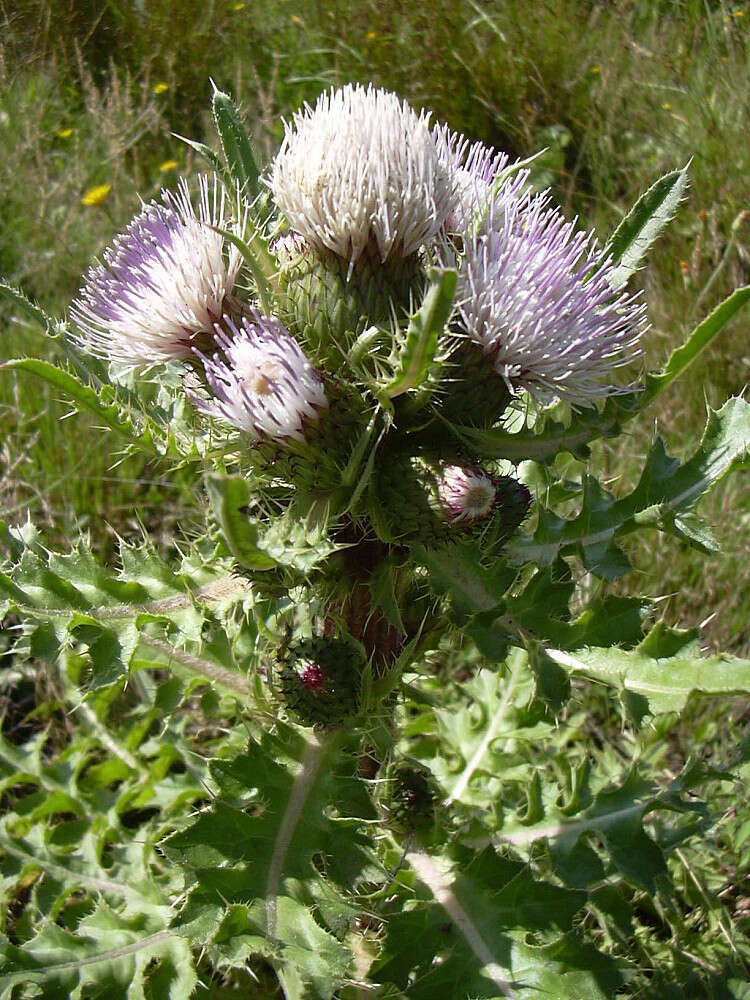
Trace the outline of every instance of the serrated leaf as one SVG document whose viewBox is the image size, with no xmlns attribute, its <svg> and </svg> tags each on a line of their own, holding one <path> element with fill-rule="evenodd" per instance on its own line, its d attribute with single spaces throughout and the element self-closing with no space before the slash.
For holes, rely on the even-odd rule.
<svg viewBox="0 0 750 1000">
<path fill-rule="evenodd" d="M 431 857 L 420 851 L 406 855 L 422 886 L 410 898 L 398 898 L 388 917 L 387 932 L 371 974 L 380 981 L 393 982 L 415 1000 L 431 1000 L 436 997 L 492 999 L 511 996 L 519 1000 L 578 1000 L 582 997 L 605 999 L 622 982 L 615 963 L 585 945 L 569 932 L 550 941 L 551 928 L 566 929 L 586 896 L 534 880 L 525 866 L 502 859 L 489 850 L 469 857 Z M 528 946 L 527 933 L 533 928 L 544 943 Z"/>
<path fill-rule="evenodd" d="M 46 332 L 51 331 L 54 325 L 53 321 L 37 304 L 33 302 L 18 288 L 0 279 L 0 298 L 4 299 L 21 312 L 24 318 Z"/>
<path fill-rule="evenodd" d="M 237 106 L 228 94 L 215 88 L 212 99 L 212 107 L 214 119 L 230 174 L 244 196 L 253 201 L 261 191 L 259 172 L 247 134 L 241 120 Z"/>
<path fill-rule="evenodd" d="M 250 496 L 249 487 L 243 479 L 213 476 L 208 478 L 206 486 L 209 498 L 228 546 L 234 556 L 243 567 L 254 570 L 270 570 L 278 565 L 275 559 L 263 550 L 261 544 L 262 528 L 256 520 L 251 518 L 247 511 Z"/>
<path fill-rule="evenodd" d="M 81 922 L 75 936 L 50 923 L 45 924 L 41 932 L 20 949 L 0 939 L 0 958 L 4 961 L 0 976 L 0 995 L 8 997 L 16 984 L 39 984 L 43 989 L 43 995 L 51 1000 L 76 1000 L 96 989 L 98 995 L 109 993 L 122 996 L 124 990 L 141 991 L 153 973 L 163 991 L 159 995 L 172 1000 L 189 1000 L 197 983 L 191 951 L 186 942 L 166 930 L 151 931 L 141 917 L 122 918 L 101 903 L 95 911 Z M 159 962 L 156 972 L 151 966 L 154 962 Z"/>
<path fill-rule="evenodd" d="M 667 174 L 654 183 L 622 221 L 613 235 L 607 249 L 612 258 L 615 268 L 611 276 L 612 287 L 617 291 L 625 285 L 650 247 L 673 216 L 683 196 L 687 183 L 687 167 Z"/>
<path fill-rule="evenodd" d="M 207 480 L 207 492 L 228 546 L 239 563 L 247 569 L 265 571 L 280 567 L 287 567 L 306 574 L 336 550 L 336 546 L 328 537 L 325 525 L 308 525 L 291 512 L 274 520 L 255 518 L 249 513 L 250 493 L 248 483 L 240 478 L 210 476 Z"/>
<path fill-rule="evenodd" d="M 664 368 L 659 373 L 649 373 L 646 377 L 646 386 L 642 406 L 647 405 L 667 386 L 683 373 L 696 358 L 714 339 L 734 316 L 750 299 L 750 286 L 746 285 L 737 289 L 714 309 L 691 333 L 683 344 L 672 352 Z"/>
<path fill-rule="evenodd" d="M 457 278 L 456 271 L 432 268 L 426 273 L 429 285 L 420 309 L 410 319 L 403 344 L 395 361 L 393 378 L 382 388 L 386 395 L 392 399 L 412 389 L 417 388 L 423 383 L 435 359 L 440 336 L 452 310 Z"/>
<path fill-rule="evenodd" d="M 380 881 L 384 877 L 363 834 L 361 817 L 372 818 L 372 805 L 355 773 L 355 760 L 342 752 L 343 735 L 303 736 L 301 731 L 280 724 L 275 735 L 266 734 L 235 759 L 214 762 L 211 769 L 218 791 L 211 808 L 163 845 L 169 857 L 178 858 L 188 874 L 189 898 L 174 926 L 179 933 L 200 937 L 228 904 L 246 906 L 258 937 L 265 935 L 272 950 L 266 953 L 294 997 L 330 997 L 340 982 L 350 954 L 316 923 L 309 908 L 314 905 L 322 917 L 346 927 L 356 911 L 341 893 L 367 879 Z M 247 953 L 231 944 L 224 926 L 223 954 L 233 951 L 243 962 Z M 320 992 L 308 992 L 307 976 L 321 983 Z M 236 934 L 248 933 L 235 923 Z M 251 941 L 246 945 L 251 951 L 258 946 Z"/>
<path fill-rule="evenodd" d="M 688 461 L 681 463 L 666 454 L 661 439 L 657 439 L 649 454 L 638 484 L 631 494 L 617 501 L 590 476 L 584 480 L 583 508 L 576 518 L 565 520 L 539 507 L 539 523 L 533 539 L 528 537 L 517 540 L 507 546 L 506 553 L 516 561 L 545 563 L 567 554 L 578 553 L 587 569 L 606 579 L 614 579 L 630 567 L 626 557 L 617 547 L 616 540 L 641 526 L 648 525 L 702 545 L 710 542 L 710 535 L 698 527 L 693 510 L 696 503 L 705 492 L 732 470 L 745 467 L 750 446 L 750 405 L 740 398 L 730 399 L 719 411 L 710 411 L 700 446 Z"/>
<path fill-rule="evenodd" d="M 23 358 L 10 360 L 4 363 L 2 367 L 14 370 L 25 371 L 42 379 L 50 385 L 64 393 L 65 397 L 80 409 L 91 413 L 101 420 L 108 429 L 126 438 L 140 449 L 152 455 L 160 454 L 150 430 L 137 428 L 128 414 L 122 407 L 114 403 L 107 404 L 102 402 L 101 392 L 80 382 L 75 376 L 51 363 L 39 359 Z"/>
<path fill-rule="evenodd" d="M 633 695 L 641 696 L 648 704 L 651 713 L 681 711 L 691 695 L 730 695 L 750 692 L 750 660 L 724 654 L 702 657 L 693 633 L 681 633 L 687 639 L 675 649 L 673 644 L 674 634 L 659 623 L 634 650 L 623 650 L 616 647 L 587 647 L 568 653 L 558 650 L 546 650 L 554 661 L 572 673 L 597 679 Z"/>
<path fill-rule="evenodd" d="M 451 620 L 474 641 L 482 653 L 492 662 L 502 662 L 508 652 L 508 632 L 497 626 L 505 608 L 503 596 L 516 578 L 517 570 L 499 560 L 487 570 L 481 564 L 481 551 L 476 543 L 450 545 L 436 551 L 417 546 L 414 553 L 429 571 L 429 586 L 437 595 L 449 597 Z"/>
<path fill-rule="evenodd" d="M 599 438 L 613 436 L 619 433 L 621 423 L 640 411 L 637 402 L 639 395 L 634 393 L 626 396 L 610 396 L 602 410 L 583 409 L 573 414 L 570 423 L 565 425 L 549 417 L 544 419 L 540 427 L 531 428 L 525 427 L 515 432 L 494 428 L 486 430 L 464 426 L 457 426 L 452 429 L 472 450 L 482 457 L 508 459 L 516 464 L 528 460 L 543 462 L 551 461 L 558 453 L 565 451 L 585 458 L 588 454 L 587 444 Z"/>
<path fill-rule="evenodd" d="M 707 814 L 705 804 L 694 798 L 683 798 L 691 786 L 692 766 L 688 764 L 684 773 L 664 789 L 646 779 L 635 766 L 619 784 L 607 786 L 598 791 L 591 804 L 572 815 L 569 809 L 563 811 L 552 797 L 546 802 L 544 815 L 531 824 L 511 821 L 503 824 L 494 839 L 497 844 L 506 843 L 520 849 L 541 840 L 548 840 L 555 868 L 563 874 L 569 872 L 575 853 L 585 849 L 585 838 L 592 832 L 605 843 L 612 861 L 625 876 L 652 894 L 656 891 L 656 878 L 667 876 L 667 867 L 662 849 L 643 827 L 644 817 L 657 809 L 688 812 L 704 818 Z M 594 864 L 591 869 L 595 878 L 598 865 Z M 582 884 L 577 877 L 572 884 Z"/>
</svg>

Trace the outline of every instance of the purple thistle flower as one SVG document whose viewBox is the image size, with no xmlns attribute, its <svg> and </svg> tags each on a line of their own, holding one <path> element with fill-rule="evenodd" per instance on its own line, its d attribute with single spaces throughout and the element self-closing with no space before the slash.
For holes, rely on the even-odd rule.
<svg viewBox="0 0 750 1000">
<path fill-rule="evenodd" d="M 240 267 L 240 254 L 232 245 L 225 254 L 225 240 L 216 230 L 227 228 L 224 191 L 216 177 L 199 176 L 199 207 L 196 214 L 184 178 L 177 192 L 162 191 L 163 204 L 153 202 L 145 206 L 104 255 L 104 262 L 90 269 L 85 284 L 69 311 L 81 334 L 74 338 L 80 347 L 106 359 L 137 367 L 191 357 L 193 340 L 201 334 L 213 335 L 214 324 L 222 317 Z M 245 219 L 239 219 L 231 227 L 241 235 Z"/>
<path fill-rule="evenodd" d="M 486 519 L 492 514 L 497 498 L 497 490 L 493 477 L 480 468 L 474 467 L 447 466 L 438 480 L 438 495 L 449 520 L 455 523 L 469 526 Z"/>
<path fill-rule="evenodd" d="M 611 282 L 612 266 L 591 235 L 579 231 L 550 205 L 548 195 L 531 196 L 503 186 L 474 234 L 469 235 L 459 273 L 459 312 L 467 334 L 482 347 L 511 388 L 524 388 L 543 400 L 558 396 L 575 406 L 588 406 L 603 395 L 623 391 L 609 384 L 612 371 L 640 357 L 639 342 L 648 326 L 644 306 L 636 296 L 614 293 Z"/>
<path fill-rule="evenodd" d="M 469 229 L 477 214 L 487 203 L 492 193 L 493 185 L 510 163 L 508 155 L 480 142 L 472 142 L 466 137 L 449 129 L 447 125 L 436 125 L 433 129 L 433 136 L 441 162 L 452 172 L 454 180 L 454 201 L 445 223 L 445 232 L 453 234 L 463 234 Z M 510 192 L 517 194 L 526 182 L 529 170 L 518 170 L 514 177 L 505 181 L 506 195 Z"/>
<path fill-rule="evenodd" d="M 252 321 L 244 317 L 239 329 L 229 318 L 224 317 L 232 336 L 216 326 L 216 340 L 223 350 L 226 361 L 200 356 L 204 363 L 206 379 L 214 395 L 209 401 L 190 395 L 194 403 L 208 415 L 221 418 L 250 435 L 256 441 L 264 439 L 305 441 L 305 424 L 317 420 L 321 411 L 328 405 L 322 382 L 309 359 L 279 321 L 255 313 Z"/>
</svg>

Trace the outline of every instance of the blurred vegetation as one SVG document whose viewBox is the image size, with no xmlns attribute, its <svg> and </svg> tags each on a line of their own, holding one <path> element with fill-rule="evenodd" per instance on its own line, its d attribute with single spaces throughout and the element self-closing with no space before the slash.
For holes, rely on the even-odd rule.
<svg viewBox="0 0 750 1000">
<path fill-rule="evenodd" d="M 654 365 L 730 290 L 750 280 L 750 5 L 709 0 L 552 0 L 531 4 L 515 0 L 435 0 L 421 4 L 388 0 L 0 0 L 0 272 L 54 312 L 65 310 L 88 264 L 145 200 L 200 168 L 173 132 L 213 143 L 207 112 L 212 80 L 241 100 L 261 158 L 271 159 L 282 135 L 281 119 L 331 85 L 357 80 L 393 89 L 458 130 L 522 157 L 547 147 L 535 164 L 535 184 L 550 187 L 563 209 L 605 239 L 634 200 L 657 176 L 692 159 L 689 199 L 639 276 L 651 313 L 648 361 Z M 5 376 L 0 382 L 2 484 L 0 507 L 14 521 L 26 512 L 66 539 L 75 527 L 89 527 L 105 554 L 115 534 L 139 534 L 136 507 L 167 546 L 178 536 L 189 485 L 165 481 L 156 463 L 120 462 L 111 442 L 80 418 L 61 424 L 66 409 L 37 383 Z M 742 478 L 735 478 L 713 498 L 709 512 L 727 553 L 718 561 L 672 544 L 633 552 L 643 590 L 667 598 L 666 613 L 674 621 L 697 624 L 713 612 L 705 640 L 740 653 L 750 650 L 750 581 L 745 554 L 750 538 L 750 502 Z M 653 414 L 671 450 L 687 449 L 702 425 L 706 407 L 744 390 L 750 364 L 745 313 Z M 654 426 L 635 428 L 626 453 L 603 451 L 611 479 L 633 481 Z M 55 344 L 9 322 L 5 312 L 2 356 L 55 353 Z M 100 188 L 93 205 L 81 203 L 91 188 Z"/>
</svg>

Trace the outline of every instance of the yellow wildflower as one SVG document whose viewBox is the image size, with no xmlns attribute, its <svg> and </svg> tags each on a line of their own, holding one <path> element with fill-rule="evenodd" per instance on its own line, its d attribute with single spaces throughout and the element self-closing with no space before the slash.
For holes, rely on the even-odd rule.
<svg viewBox="0 0 750 1000">
<path fill-rule="evenodd" d="M 94 186 L 88 189 L 81 199 L 81 204 L 88 206 L 98 206 L 104 203 L 111 189 L 111 184 L 103 184 Z"/>
<path fill-rule="evenodd" d="M 178 162 L 173 159 L 169 159 L 159 164 L 159 172 L 167 172 L 176 169 L 178 166 Z"/>
<path fill-rule="evenodd" d="M 235 11 L 239 11 L 245 8 L 246 5 L 245 2 L 238 2 L 233 5 L 233 10 Z"/>
<path fill-rule="evenodd" d="M 671 110 L 673 105 L 669 102 L 665 102 L 660 106 L 665 110 Z"/>
<path fill-rule="evenodd" d="M 57 136 L 62 139 L 66 139 L 70 137 L 73 133 L 73 129 L 69 127 L 70 128 L 65 128 L 57 131 Z"/>
<path fill-rule="evenodd" d="M 368 31 L 366 37 L 368 41 L 370 41 L 374 40 L 377 36 L 377 32 L 373 31 Z"/>
<path fill-rule="evenodd" d="M 591 68 L 591 73 L 594 74 L 600 74 L 601 70 L 600 66 L 596 65 Z"/>
<path fill-rule="evenodd" d="M 165 82 L 158 82 L 153 88 L 153 93 L 157 95 L 161 94 L 169 90 L 169 84 Z"/>
<path fill-rule="evenodd" d="M 302 18 L 296 15 L 291 15 L 290 19 L 294 24 L 298 25 L 302 25 L 303 23 Z"/>
</svg>

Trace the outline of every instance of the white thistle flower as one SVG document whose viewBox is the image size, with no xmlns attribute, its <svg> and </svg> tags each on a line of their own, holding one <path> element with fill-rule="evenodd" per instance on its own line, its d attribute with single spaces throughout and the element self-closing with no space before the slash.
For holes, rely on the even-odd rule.
<svg viewBox="0 0 750 1000">
<path fill-rule="evenodd" d="M 79 346 L 107 360 L 135 367 L 191 357 L 194 340 L 201 335 L 213 336 L 214 324 L 223 316 L 241 264 L 239 251 L 231 244 L 227 249 L 224 238 L 214 230 L 230 228 L 240 236 L 244 229 L 244 216 L 231 223 L 227 220 L 225 192 L 215 175 L 198 177 L 200 202 L 196 213 L 184 178 L 177 192 L 162 191 L 162 204 L 155 202 L 146 205 L 104 254 L 104 262 L 90 269 L 85 284 L 69 311 L 80 332 L 75 339 Z"/>
<path fill-rule="evenodd" d="M 497 497 L 497 489 L 492 477 L 481 469 L 457 466 L 447 466 L 438 480 L 438 495 L 448 517 L 454 523 L 470 525 L 487 518 L 492 514 Z"/>
<path fill-rule="evenodd" d="M 419 115 L 395 94 L 369 86 L 350 85 L 322 94 L 315 106 L 294 114 L 292 125 L 286 124 L 284 141 L 273 165 L 271 184 L 276 202 L 293 229 L 319 248 L 327 248 L 353 264 L 371 243 L 382 261 L 391 255 L 407 257 L 438 234 L 450 210 L 453 198 L 452 173 L 440 159 L 429 125 L 429 114 L 423 111 Z"/>
<path fill-rule="evenodd" d="M 613 292 L 611 281 L 612 266 L 592 235 L 579 231 L 550 205 L 547 194 L 530 198 L 502 187 L 499 197 L 492 202 L 478 231 L 468 240 L 459 272 L 458 300 L 462 324 L 470 337 L 480 344 L 498 372 L 512 388 L 524 388 L 541 399 L 562 398 L 574 406 L 586 406 L 605 395 L 623 391 L 609 382 L 614 370 L 640 357 L 639 341 L 648 327 L 644 306 L 635 295 Z"/>
<path fill-rule="evenodd" d="M 306 424 L 316 421 L 328 404 L 322 382 L 309 359 L 278 320 L 256 314 L 252 321 L 244 317 L 239 329 L 227 316 L 224 321 L 232 336 L 217 326 L 216 339 L 223 350 L 226 361 L 202 356 L 207 381 L 214 395 L 209 401 L 190 394 L 193 402 L 208 415 L 221 418 L 247 433 L 256 442 L 264 439 L 304 441 Z"/>
</svg>

